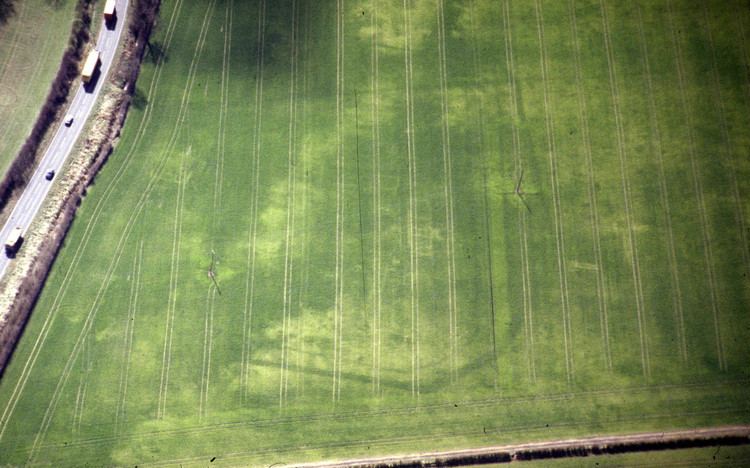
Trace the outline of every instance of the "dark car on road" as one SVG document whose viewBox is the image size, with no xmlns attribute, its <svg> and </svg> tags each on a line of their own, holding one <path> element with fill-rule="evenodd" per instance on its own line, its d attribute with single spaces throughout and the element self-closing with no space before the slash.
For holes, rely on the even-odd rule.
<svg viewBox="0 0 750 468">
<path fill-rule="evenodd" d="M 45 179 L 49 181 L 53 179 L 55 174 L 55 172 L 54 170 L 50 170 L 46 173 L 45 178 Z"/>
</svg>

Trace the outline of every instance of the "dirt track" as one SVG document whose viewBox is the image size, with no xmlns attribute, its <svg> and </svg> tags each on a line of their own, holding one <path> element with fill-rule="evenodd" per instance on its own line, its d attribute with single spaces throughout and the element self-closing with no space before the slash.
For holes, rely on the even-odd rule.
<svg viewBox="0 0 750 468">
<path fill-rule="evenodd" d="M 308 468 L 329 467 L 342 467 L 431 466 L 455 466 L 490 463 L 509 463 L 514 461 L 618 453 L 720 445 L 750 444 L 750 426 L 724 426 L 720 427 L 662 432 L 640 433 L 634 434 L 558 440 L 440 452 L 431 452 L 325 462 L 295 465 Z"/>
</svg>

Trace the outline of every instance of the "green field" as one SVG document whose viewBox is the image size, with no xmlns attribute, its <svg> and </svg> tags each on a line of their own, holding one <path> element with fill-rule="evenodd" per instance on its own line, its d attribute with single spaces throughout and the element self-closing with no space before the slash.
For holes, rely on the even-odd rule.
<svg viewBox="0 0 750 468">
<path fill-rule="evenodd" d="M 68 44 L 75 4 L 74 0 L 25 0 L 12 2 L 14 14 L 8 18 L 8 23 L 0 25 L 0 116 L 0 175 L 4 175 L 6 171 L 32 129 L 36 118 L 50 88 L 51 83 L 60 65 L 63 53 Z"/>
<path fill-rule="evenodd" d="M 16 352 L 0 383 L 0 463 L 19 464 L 29 461 L 54 465 L 192 463 L 265 464 L 466 447 L 575 436 L 750 422 L 750 316 L 748 235 L 750 179 L 749 13 L 745 2 L 498 0 L 311 1 L 165 1 L 121 141 L 84 201 Z"/>
</svg>

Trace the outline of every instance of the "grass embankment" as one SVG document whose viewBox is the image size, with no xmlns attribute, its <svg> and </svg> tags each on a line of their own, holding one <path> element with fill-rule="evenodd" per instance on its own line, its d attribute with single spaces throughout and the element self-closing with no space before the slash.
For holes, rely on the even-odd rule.
<svg viewBox="0 0 750 468">
<path fill-rule="evenodd" d="M 45 0 L 25 0 L 14 2 L 14 14 L 9 17 L 7 23 L 0 26 L 0 113 L 3 117 L 0 121 L 0 178 L 4 175 L 33 126 L 40 109 L 44 103 L 52 81 L 56 74 L 60 65 L 60 60 L 68 44 L 76 2 L 75 0 L 63 0 L 52 2 Z"/>
<path fill-rule="evenodd" d="M 260 464 L 456 448 L 589 435 L 748 422 L 748 244 L 748 95 L 746 43 L 737 40 L 750 26 L 750 18 L 739 3 L 636 2 L 406 2 L 407 8 L 392 2 L 188 2 L 166 1 L 151 53 L 162 58 L 145 66 L 122 141 L 90 191 L 0 387 L 0 452 L 6 462 L 207 464 L 208 460 Z"/>
</svg>

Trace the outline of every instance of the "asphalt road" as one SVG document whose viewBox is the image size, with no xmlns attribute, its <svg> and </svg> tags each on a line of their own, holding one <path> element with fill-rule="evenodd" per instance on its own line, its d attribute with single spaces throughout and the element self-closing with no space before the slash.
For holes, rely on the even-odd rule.
<svg viewBox="0 0 750 468">
<path fill-rule="evenodd" d="M 96 47 L 100 52 L 101 65 L 97 81 L 88 89 L 80 84 L 67 113 L 74 116 L 73 124 L 68 128 L 61 123 L 43 157 L 7 221 L 0 231 L 0 240 L 3 244 L 14 227 L 21 226 L 25 234 L 41 207 L 80 134 L 95 104 L 113 61 L 122 32 L 125 26 L 128 0 L 117 0 L 116 5 L 117 19 L 111 29 L 102 21 Z M 8 259 L 3 247 L 0 251 L 0 278 L 4 275 L 12 259 Z M 49 170 L 55 170 L 55 176 L 50 182 L 44 178 Z M 20 248 L 20 254 L 24 248 L 23 243 Z"/>
</svg>

